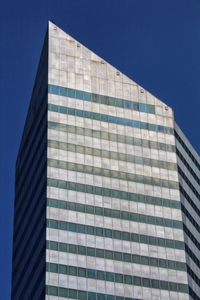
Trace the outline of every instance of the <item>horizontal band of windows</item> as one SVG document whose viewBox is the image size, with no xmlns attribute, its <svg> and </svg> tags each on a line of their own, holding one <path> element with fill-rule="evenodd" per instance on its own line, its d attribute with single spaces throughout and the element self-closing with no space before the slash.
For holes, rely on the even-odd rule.
<svg viewBox="0 0 200 300">
<path fill-rule="evenodd" d="M 178 141 L 189 156 L 200 172 L 200 164 L 189 149 L 179 135 L 175 129 L 174 134 L 175 136 Z"/>
<path fill-rule="evenodd" d="M 172 269 L 175 270 L 186 271 L 186 264 L 182 262 L 152 257 L 133 254 L 121 252 L 108 250 L 104 249 L 88 247 L 79 245 L 63 243 L 59 242 L 51 241 L 47 241 L 47 249 L 75 254 L 95 257 L 114 260 L 128 262 L 136 264 L 140 264 L 145 265 L 162 268 Z"/>
<path fill-rule="evenodd" d="M 48 147 L 63 150 L 74 152 L 87 155 L 97 156 L 103 158 L 111 159 L 116 160 L 128 162 L 136 164 L 145 165 L 160 168 L 176 171 L 177 169 L 177 164 L 165 161 L 164 161 L 137 156 L 111 151 L 89 147 L 74 144 L 70 143 L 61 142 L 53 140 L 48 140 Z"/>
<path fill-rule="evenodd" d="M 200 278 L 195 274 L 191 268 L 187 265 L 187 271 L 190 276 L 195 282 L 198 286 L 200 289 Z"/>
<path fill-rule="evenodd" d="M 194 244 L 197 248 L 199 251 L 200 249 L 200 244 L 198 240 L 196 238 L 191 232 L 185 224 L 183 222 L 183 229 L 186 234 Z"/>
<path fill-rule="evenodd" d="M 53 219 L 47 219 L 47 227 L 54 229 L 56 229 L 74 232 L 82 233 L 86 234 L 99 236 L 104 237 L 128 241 L 139 243 L 141 243 L 163 247 L 172 248 L 183 250 L 185 249 L 184 244 L 184 242 L 176 240 L 160 238 L 159 237 L 143 235 L 123 231 L 115 230 L 87 225 L 55 220 Z"/>
<path fill-rule="evenodd" d="M 116 251 L 123 252 L 125 251 L 130 254 L 135 254 L 143 256 L 151 256 L 155 257 L 159 259 L 168 259 L 174 261 L 178 260 L 179 261 L 185 263 L 186 258 L 185 257 L 185 252 L 181 249 L 176 249 L 166 248 L 164 249 L 155 245 L 143 244 L 136 242 L 128 241 L 100 236 L 89 235 L 85 233 L 74 232 L 70 231 L 57 229 L 53 228 L 48 228 L 47 226 L 48 239 L 63 243 L 67 242 L 72 243 L 78 241 L 77 244 L 84 246 L 97 247 L 101 248 L 105 248 L 112 251 Z M 101 226 L 97 223 L 99 227 Z"/>
<path fill-rule="evenodd" d="M 195 211 L 195 212 L 200 218 L 200 211 L 196 204 L 194 203 L 192 198 L 187 194 L 182 185 L 180 185 L 181 198 L 185 197 L 184 198 L 183 200 L 182 198 L 182 202 L 185 198 L 186 200 L 191 206 Z"/>
<path fill-rule="evenodd" d="M 107 105 L 111 106 L 120 107 L 126 109 L 155 114 L 155 106 L 150 104 L 141 103 L 123 99 L 107 96 L 97 94 L 69 88 L 67 88 L 55 85 L 49 85 L 48 88 L 48 92 L 52 94 L 61 96 L 68 97 L 85 101 Z"/>
<path fill-rule="evenodd" d="M 46 263 L 46 271 L 49 272 L 62 274 L 81 277 L 99 280 L 101 280 L 124 284 L 140 286 L 151 288 L 167 290 L 183 293 L 188 293 L 188 285 L 180 283 L 177 283 L 159 280 L 128 275 L 97 270 L 95 269 L 89 269 L 67 265 L 64 265 L 52 263 Z"/>
<path fill-rule="evenodd" d="M 193 169 L 181 153 L 176 147 L 176 152 L 178 156 L 184 165 L 193 177 L 198 184 L 199 186 L 200 184 L 200 179 L 194 171 Z"/>
<path fill-rule="evenodd" d="M 140 299 L 125 297 L 119 296 L 93 292 L 87 291 L 78 290 L 60 287 L 55 286 L 51 286 L 47 285 L 46 288 L 46 295 L 56 296 L 73 299 L 88 300 L 138 300 Z"/>
<path fill-rule="evenodd" d="M 199 234 L 200 232 L 200 226 L 195 220 L 185 207 L 182 203 L 181 206 L 182 211 L 184 214 L 195 228 L 196 229 Z"/>
<path fill-rule="evenodd" d="M 112 189 L 95 186 L 72 182 L 48 178 L 47 182 L 48 186 L 64 189 L 92 194 L 119 199 L 120 199 L 142 203 L 167 207 L 176 209 L 180 209 L 181 208 L 181 204 L 179 201 L 167 199 L 156 197 L 145 195 L 128 192 Z"/>
<path fill-rule="evenodd" d="M 185 245 L 185 250 L 188 255 L 192 260 L 198 267 L 199 269 L 200 267 L 200 262 L 199 258 L 195 255 L 187 245 L 186 243 Z"/>
<path fill-rule="evenodd" d="M 69 162 L 53 159 L 48 159 L 48 166 L 50 167 L 62 169 L 89 174 L 106 177 L 115 178 L 121 180 L 130 181 L 145 184 L 159 186 L 164 188 L 175 189 L 179 189 L 179 183 L 174 181 L 157 178 L 141 175 L 124 172 L 113 170 L 92 166 L 81 164 Z"/>
<path fill-rule="evenodd" d="M 162 206 L 153 206 L 152 204 L 139 202 L 130 200 L 126 200 L 117 198 L 107 197 L 100 195 L 91 194 L 83 192 L 64 189 L 61 189 L 57 187 L 53 187 L 47 186 L 47 197 L 52 198 L 59 200 L 66 201 L 77 199 L 73 202 L 81 203 L 79 204 L 84 204 L 96 206 L 103 208 L 113 209 L 118 210 L 122 210 L 126 212 L 133 212 L 137 214 L 148 215 L 155 217 L 170 219 L 183 222 L 181 210 L 179 210 Z"/>
<path fill-rule="evenodd" d="M 64 114 L 73 115 L 79 117 L 81 117 L 100 121 L 105 122 L 117 124 L 146 130 L 159 132 L 167 134 L 174 134 L 174 132 L 173 128 L 165 126 L 148 123 L 135 120 L 127 119 L 119 117 L 88 111 L 81 110 L 79 109 L 62 106 L 57 105 L 49 103 L 48 106 L 48 110 L 51 111 Z"/>
<path fill-rule="evenodd" d="M 180 175 L 184 180 L 190 188 L 197 198 L 199 201 L 200 199 L 200 195 L 198 191 L 196 189 L 188 178 L 184 173 L 180 167 L 178 165 L 178 172 Z"/>
<path fill-rule="evenodd" d="M 94 206 L 83 204 L 72 202 L 54 199 L 49 199 L 48 197 L 47 202 L 47 206 L 52 207 L 63 209 L 75 211 L 84 213 L 91 214 L 108 217 L 131 221 L 136 222 L 149 224 L 166 227 L 181 229 L 183 228 L 182 223 L 183 222 L 175 220 L 157 217 L 146 215 L 129 212 L 106 208 L 103 208 L 98 206 Z"/>
<path fill-rule="evenodd" d="M 63 123 L 59 123 L 51 121 L 49 121 L 48 124 L 48 128 L 71 133 L 83 136 L 87 136 L 115 142 L 127 144 L 142 147 L 171 152 L 175 152 L 175 146 L 173 145 L 162 143 L 157 142 L 149 140 L 142 139 L 134 137 L 117 134 L 103 131 L 99 131 L 94 129 L 86 128 L 70 125 L 68 125 Z"/>
<path fill-rule="evenodd" d="M 194 300 L 200 300 L 200 298 L 193 290 L 189 285 L 189 294 L 192 298 Z"/>
<path fill-rule="evenodd" d="M 67 265 L 73 264 L 73 266 L 79 267 L 99 269 L 108 272 L 119 272 L 125 274 L 134 276 L 147 277 L 153 279 L 184 283 L 186 284 L 188 283 L 187 278 L 187 271 L 181 271 L 153 266 L 134 263 L 133 264 L 129 262 L 113 260 L 113 259 L 100 258 L 92 256 L 87 256 L 65 252 L 61 252 L 50 250 L 46 251 L 48 257 L 46 262 L 55 263 L 59 263 Z M 83 280 L 79 280 L 79 282 L 83 282 Z"/>
</svg>

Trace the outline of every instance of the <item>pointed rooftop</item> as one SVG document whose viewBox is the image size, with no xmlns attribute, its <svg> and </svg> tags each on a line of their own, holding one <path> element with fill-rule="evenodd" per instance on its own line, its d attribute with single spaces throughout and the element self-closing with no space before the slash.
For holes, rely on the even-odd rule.
<svg viewBox="0 0 200 300">
<path fill-rule="evenodd" d="M 158 114 L 168 117 L 173 115 L 172 109 L 165 104 L 131 79 L 125 75 L 102 58 L 86 47 L 74 38 L 65 32 L 55 24 L 49 20 L 48 26 L 49 28 L 49 83 L 59 85 L 70 88 L 74 88 L 103 95 L 107 95 L 134 101 L 156 105 Z"/>
</svg>

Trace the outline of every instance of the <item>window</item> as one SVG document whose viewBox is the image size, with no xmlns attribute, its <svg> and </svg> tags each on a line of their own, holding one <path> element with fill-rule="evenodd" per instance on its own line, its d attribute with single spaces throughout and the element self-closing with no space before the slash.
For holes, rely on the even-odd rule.
<svg viewBox="0 0 200 300">
<path fill-rule="evenodd" d="M 59 291 L 59 296 L 62 297 L 68 297 L 68 290 L 64 288 L 61 288 L 60 286 Z"/>
<path fill-rule="evenodd" d="M 86 277 L 86 269 L 82 268 L 78 268 L 78 276 L 82 277 Z"/>
<path fill-rule="evenodd" d="M 51 263 L 50 264 L 50 272 L 58 273 L 58 265 Z"/>
<path fill-rule="evenodd" d="M 60 265 L 59 268 L 59 273 L 63 274 L 67 274 L 67 267 L 63 265 Z"/>
<path fill-rule="evenodd" d="M 76 299 L 77 299 L 77 291 L 75 290 L 70 289 L 69 292 L 69 298 Z"/>
<path fill-rule="evenodd" d="M 48 287 L 48 293 L 53 296 L 58 296 L 58 288 L 57 287 L 49 286 Z"/>
<path fill-rule="evenodd" d="M 73 266 L 69 266 L 69 275 L 76 276 L 77 276 L 77 268 Z"/>
</svg>

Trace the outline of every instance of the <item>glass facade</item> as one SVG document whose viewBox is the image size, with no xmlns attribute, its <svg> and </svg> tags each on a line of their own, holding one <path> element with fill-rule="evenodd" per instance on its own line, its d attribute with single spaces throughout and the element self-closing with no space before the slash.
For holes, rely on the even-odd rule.
<svg viewBox="0 0 200 300">
<path fill-rule="evenodd" d="M 105 122 L 128 126 L 141 129 L 161 132 L 169 134 L 173 134 L 173 128 L 168 127 L 161 125 L 159 125 L 143 122 L 136 120 L 127 119 L 115 116 L 97 113 L 95 112 L 87 111 L 69 107 L 55 105 L 50 103 L 48 106 L 49 111 L 57 112 L 62 114 L 71 115 L 84 118 Z"/>
<path fill-rule="evenodd" d="M 47 94 L 48 72 L 48 35 L 46 35 L 37 73 L 27 117 L 20 146 L 16 163 L 15 192 L 14 217 L 13 240 L 12 284 L 12 292 L 11 299 L 45 299 L 45 262 L 46 240 L 46 197 L 47 175 Z"/>
<path fill-rule="evenodd" d="M 89 101 L 107 105 L 125 108 L 128 109 L 144 112 L 151 113 L 155 114 L 155 108 L 153 105 L 135 102 L 116 98 L 107 96 L 99 95 L 82 91 L 61 87 L 62 86 L 49 85 L 49 90 L 48 88 L 49 93 L 56 95 L 68 97 L 80 100 Z"/>
<path fill-rule="evenodd" d="M 200 245 L 199 241 L 200 235 L 200 225 L 199 227 L 200 219 L 199 201 L 200 199 L 200 160 L 198 154 L 194 150 L 182 131 L 175 123 L 176 148 L 178 169 L 181 200 L 181 205 L 183 217 L 183 224 L 187 266 L 189 289 L 189 294 L 192 299 L 199 299 L 200 291 L 200 254 L 199 256 Z"/>
<path fill-rule="evenodd" d="M 12 299 L 39 299 L 54 300 L 63 299 L 120 300 L 176 300 L 199 299 L 200 291 L 199 219 L 200 215 L 199 197 L 200 193 L 199 158 L 175 122 L 172 110 L 163 103 L 53 24 L 49 22 L 46 40 L 41 58 L 29 112 L 17 161 L 13 265 L 13 282 Z"/>
</svg>

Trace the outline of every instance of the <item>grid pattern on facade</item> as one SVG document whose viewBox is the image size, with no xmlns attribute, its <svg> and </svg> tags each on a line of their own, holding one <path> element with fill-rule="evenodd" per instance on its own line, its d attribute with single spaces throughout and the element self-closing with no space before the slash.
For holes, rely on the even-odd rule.
<svg viewBox="0 0 200 300">
<path fill-rule="evenodd" d="M 188 288 L 183 229 L 173 122 L 173 115 L 170 109 L 166 111 L 163 104 L 147 95 L 139 95 L 140 87 L 129 80 L 123 75 L 115 77 L 116 70 L 108 64 L 98 65 L 99 58 L 82 46 L 77 50 L 74 40 L 58 29 L 50 29 L 50 42 L 48 111 L 48 163 L 47 214 L 47 263 L 46 280 L 48 295 L 66 297 L 71 293 L 78 298 L 81 292 L 83 299 L 91 297 L 88 293 L 93 293 L 94 299 L 188 299 Z M 132 96 L 127 93 L 132 89 L 139 91 Z"/>
</svg>

